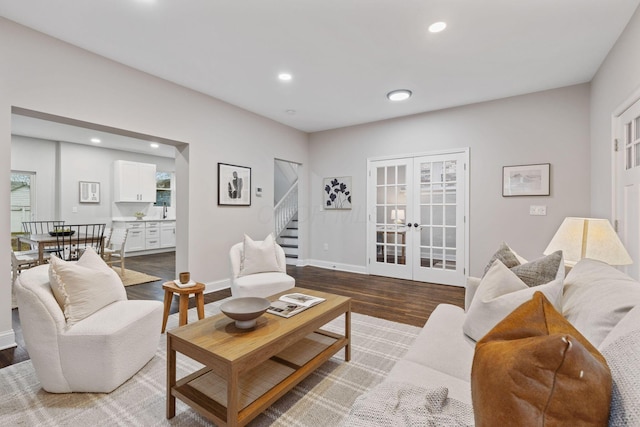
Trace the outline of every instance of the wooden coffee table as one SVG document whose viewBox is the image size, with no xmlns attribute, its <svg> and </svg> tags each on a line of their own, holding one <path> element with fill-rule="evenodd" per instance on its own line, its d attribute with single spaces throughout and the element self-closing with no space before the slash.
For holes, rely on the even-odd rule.
<svg viewBox="0 0 640 427">
<path fill-rule="evenodd" d="M 169 420 L 175 416 L 175 401 L 176 397 L 189 405 L 205 417 L 218 425 L 229 426 L 244 426 L 340 350 L 345 349 L 345 361 L 350 361 L 350 323 L 351 315 L 350 298 L 302 288 L 294 288 L 268 298 L 274 300 L 283 294 L 298 292 L 325 298 L 325 301 L 288 319 L 267 313 L 260 317 L 255 328 L 246 330 L 236 328 L 234 321 L 222 313 L 167 332 L 167 399 L 166 416 Z M 205 367 L 177 381 L 176 376 L 176 351 L 181 353 L 205 365 Z M 323 325 L 345 313 L 345 335 L 336 334 L 320 329 Z"/>
</svg>

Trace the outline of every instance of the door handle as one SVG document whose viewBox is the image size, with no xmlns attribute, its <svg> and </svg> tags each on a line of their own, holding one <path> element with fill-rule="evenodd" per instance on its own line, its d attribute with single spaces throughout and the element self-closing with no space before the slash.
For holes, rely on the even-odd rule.
<svg viewBox="0 0 640 427">
<path fill-rule="evenodd" d="M 419 225 L 418 223 L 415 223 L 413 224 L 416 229 L 420 226 Z"/>
</svg>

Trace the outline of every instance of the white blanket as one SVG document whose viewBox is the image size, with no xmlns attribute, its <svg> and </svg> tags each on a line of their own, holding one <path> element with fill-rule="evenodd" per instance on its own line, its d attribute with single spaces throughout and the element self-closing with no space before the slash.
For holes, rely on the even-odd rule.
<svg viewBox="0 0 640 427">
<path fill-rule="evenodd" d="M 372 389 L 357 399 L 346 418 L 342 421 L 341 426 L 345 427 L 394 426 L 435 426 L 474 426 L 474 420 L 472 406 L 448 397 L 448 390 L 445 386 L 428 389 L 409 384 L 396 382 L 383 382 Z"/>
</svg>

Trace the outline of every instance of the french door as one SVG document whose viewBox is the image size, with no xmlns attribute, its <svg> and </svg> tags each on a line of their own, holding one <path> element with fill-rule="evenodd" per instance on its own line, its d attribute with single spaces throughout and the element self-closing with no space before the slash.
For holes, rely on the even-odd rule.
<svg viewBox="0 0 640 427">
<path fill-rule="evenodd" d="M 370 161 L 368 171 L 368 272 L 373 274 L 436 283 L 464 286 L 466 267 L 466 191 L 467 183 L 466 165 L 469 153 L 465 150 L 460 152 L 396 159 Z"/>
<path fill-rule="evenodd" d="M 634 263 L 624 268 L 625 272 L 635 279 L 640 279 L 640 268 L 639 264 L 640 258 L 640 99 L 619 116 L 614 129 L 618 147 L 615 165 L 615 215 L 619 236 Z"/>
</svg>

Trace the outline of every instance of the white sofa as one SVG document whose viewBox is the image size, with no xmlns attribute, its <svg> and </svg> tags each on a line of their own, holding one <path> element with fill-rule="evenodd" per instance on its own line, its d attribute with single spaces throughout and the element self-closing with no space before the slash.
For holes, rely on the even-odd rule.
<svg viewBox="0 0 640 427">
<path fill-rule="evenodd" d="M 160 301 L 127 300 L 125 291 L 120 299 L 102 308 L 75 324 L 68 326 L 63 312 L 55 298 L 49 283 L 49 265 L 42 265 L 22 272 L 15 284 L 23 337 L 37 376 L 44 390 L 54 393 L 83 392 L 111 392 L 141 369 L 155 354 L 159 344 L 163 305 Z"/>
<path fill-rule="evenodd" d="M 598 261 L 583 260 L 572 269 L 564 281 L 563 300 L 563 315 L 571 323 L 605 356 L 610 366 L 614 383 L 614 395 L 617 381 L 626 381 L 629 376 L 635 381 L 635 392 L 640 395 L 640 341 L 626 349 L 632 355 L 627 359 L 630 366 L 616 367 L 619 361 L 610 360 L 621 344 L 619 340 L 635 331 L 637 341 L 640 337 L 640 284 L 612 267 Z M 434 311 L 407 353 L 392 369 L 383 382 L 401 382 L 427 388 L 443 386 L 448 388 L 448 396 L 466 404 L 472 404 L 470 382 L 475 343 L 463 333 L 462 328 L 465 318 L 465 311 L 461 308 L 447 304 L 441 304 Z M 622 413 L 639 418 L 632 418 L 639 424 L 615 423 L 611 425 L 640 425 L 640 411 L 637 400 L 627 397 L 617 407 L 618 414 Z M 467 309 L 481 280 L 476 278 L 469 278 L 466 290 L 465 305 Z"/>
</svg>

